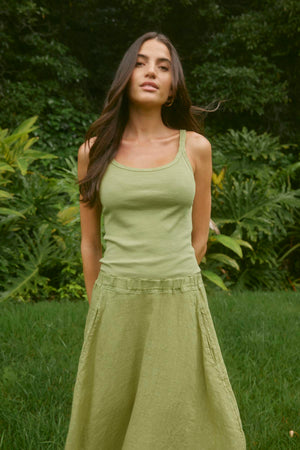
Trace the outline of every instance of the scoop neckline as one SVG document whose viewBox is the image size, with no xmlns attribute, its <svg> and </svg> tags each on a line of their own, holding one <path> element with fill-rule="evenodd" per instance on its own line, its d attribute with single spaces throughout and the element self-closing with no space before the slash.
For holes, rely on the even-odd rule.
<svg viewBox="0 0 300 450">
<path fill-rule="evenodd" d="M 161 170 L 169 167 L 176 163 L 178 159 L 179 159 L 182 153 L 183 137 L 184 130 L 180 129 L 179 132 L 180 132 L 179 137 L 179 144 L 177 152 L 175 158 L 170 162 L 164 165 L 156 167 L 150 168 L 137 168 L 124 165 L 120 163 L 114 158 L 111 160 L 112 164 L 120 168 L 127 170 L 134 171 L 147 172 Z"/>
</svg>

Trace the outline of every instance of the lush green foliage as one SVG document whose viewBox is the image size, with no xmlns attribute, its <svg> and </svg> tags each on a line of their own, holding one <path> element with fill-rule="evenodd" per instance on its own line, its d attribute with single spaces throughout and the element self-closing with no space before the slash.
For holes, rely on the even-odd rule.
<svg viewBox="0 0 300 450">
<path fill-rule="evenodd" d="M 224 273 L 226 273 L 224 267 L 229 267 L 240 272 L 240 267 L 236 259 L 224 252 L 224 248 L 232 252 L 240 258 L 244 257 L 243 256 L 242 246 L 246 247 L 252 250 L 254 250 L 249 242 L 243 240 L 239 237 L 221 234 L 219 229 L 215 223 L 211 219 L 210 224 L 210 233 L 207 244 L 207 254 L 202 258 L 201 267 L 202 275 L 216 285 L 220 287 L 224 290 L 229 290 L 224 282 Z"/>
<path fill-rule="evenodd" d="M 280 145 L 278 138 L 265 133 L 261 135 L 256 134 L 254 130 L 248 131 L 245 127 L 240 131 L 229 130 L 227 134 L 218 136 L 213 139 L 214 169 L 222 175 L 219 180 L 215 180 L 212 214 L 214 219 L 223 233 L 249 241 L 255 251 L 247 252 L 241 263 L 240 272 L 235 274 L 231 269 L 226 275 L 240 287 L 248 287 L 285 288 L 290 283 L 294 286 L 299 285 L 299 264 L 299 246 L 289 230 L 293 229 L 296 234 L 300 202 L 300 189 L 293 189 L 300 166 L 300 162 L 294 162 L 294 156 L 289 145 Z M 294 269 L 289 272 L 288 267 L 293 265 L 284 260 L 287 258 L 294 262 Z"/>
<path fill-rule="evenodd" d="M 283 73 L 273 64 L 269 63 L 267 58 L 262 56 L 253 55 L 247 66 L 238 66 L 236 61 L 232 59 L 228 59 L 222 65 L 218 62 L 206 62 L 200 65 L 196 65 L 192 72 L 194 89 L 193 88 L 195 99 L 198 103 L 208 103 L 212 100 L 226 100 L 225 109 L 234 113 L 245 112 L 254 112 L 260 116 L 264 114 L 264 108 L 271 105 L 274 107 L 288 102 L 287 81 L 278 82 L 278 77 Z"/>
<path fill-rule="evenodd" d="M 112 0 L 108 6 L 96 0 L 65 2 L 37 0 L 0 1 L 0 125 L 11 130 L 30 116 L 39 116 L 39 131 L 31 125 L 32 138 L 24 136 L 13 143 L 8 130 L 1 132 L 1 238 L 3 258 L 1 262 L 0 287 L 8 292 L 16 286 L 22 287 L 18 295 L 25 299 L 34 298 L 41 285 L 46 296 L 65 295 L 64 285 L 76 299 L 82 295 L 83 283 L 77 242 L 79 234 L 77 191 L 73 182 L 76 176 L 76 153 L 87 129 L 99 114 L 103 100 L 121 57 L 128 46 L 138 35 L 150 30 L 162 31 L 171 38 L 179 52 L 193 102 L 202 105 L 214 105 L 216 100 L 224 100 L 220 109 L 205 118 L 205 133 L 213 144 L 214 181 L 213 218 L 218 228 L 210 234 L 207 254 L 203 261 L 203 275 L 224 289 L 230 287 L 298 287 L 300 268 L 299 202 L 299 132 L 299 50 L 300 5 L 296 0 L 273 0 L 236 3 L 225 0 L 179 0 L 158 2 L 154 0 Z M 11 287 L 6 284 L 8 274 L 12 275 Z"/>
<path fill-rule="evenodd" d="M 90 110 L 88 102 L 84 92 L 83 83 L 88 76 L 88 71 L 84 68 L 66 45 L 60 42 L 56 27 L 50 25 L 47 19 L 50 13 L 46 6 L 38 2 L 24 0 L 20 2 L 13 0 L 7 3 L 0 0 L 1 37 L 0 42 L 0 63 L 1 67 L 0 80 L 0 122 L 2 127 L 6 127 L 11 129 L 31 116 L 39 115 L 39 148 L 44 151 L 53 153 L 60 157 L 59 166 L 64 165 L 64 158 L 74 154 L 84 139 L 84 134 L 90 124 L 96 117 Z M 50 170 L 55 167 L 50 165 Z"/>
<path fill-rule="evenodd" d="M 65 162 L 68 167 L 48 176 L 47 169 L 43 173 L 35 170 L 35 162 L 47 159 L 56 159 L 54 155 L 30 148 L 36 142 L 37 137 L 30 138 L 29 134 L 35 130 L 34 123 L 38 117 L 34 117 L 24 122 L 12 133 L 8 135 L 8 130 L 0 130 L 0 181 L 1 185 L 0 232 L 0 243 L 2 256 L 0 266 L 0 285 L 2 289 L 1 299 L 16 298 L 24 301 L 51 298 L 68 298 L 79 299 L 85 297 L 80 257 L 79 238 L 79 210 L 77 198 L 76 173 L 76 163 L 74 159 L 69 159 Z"/>
<path fill-rule="evenodd" d="M 86 302 L 41 302 L 35 305 L 8 303 L 1 305 L 0 328 L 1 349 L 0 358 L 1 373 L 0 382 L 1 399 L 0 407 L 1 446 L 2 450 L 21 449 L 63 449 L 71 410 L 72 393 L 83 336 L 84 324 L 88 306 Z M 299 449 L 299 437 L 290 438 L 289 430 L 299 431 L 299 360 L 297 350 L 300 337 L 299 316 L 299 293 L 289 292 L 256 293 L 246 292 L 228 295 L 223 292 L 208 298 L 227 369 L 238 403 L 249 449 L 274 450 Z"/>
<path fill-rule="evenodd" d="M 77 156 L 78 147 L 84 142 L 84 135 L 89 126 L 96 118 L 95 114 L 86 113 L 80 109 L 75 109 L 69 100 L 63 99 L 47 98 L 47 110 L 39 120 L 40 126 L 38 131 L 33 134 L 39 137 L 39 143 L 38 145 L 41 150 L 55 154 L 60 159 L 51 167 L 60 167 L 65 166 L 66 158 Z"/>
<path fill-rule="evenodd" d="M 20 2 L 15 0 L 7 3 L 1 0 L 1 29 L 0 64 L 2 68 L 0 77 L 1 83 L 1 126 L 13 126 L 30 116 L 39 115 L 46 109 L 50 98 L 70 98 L 74 100 L 74 88 L 77 93 L 77 100 L 85 101 L 78 85 L 81 80 L 87 77 L 87 72 L 70 53 L 69 48 L 57 40 L 57 32 L 54 27 L 50 32 L 46 18 L 49 12 L 43 5 L 33 1 L 31 2 L 24 0 Z"/>
<path fill-rule="evenodd" d="M 170 1 L 140 0 L 113 0 L 108 4 L 100 3 L 96 0 L 65 2 L 51 1 L 51 8 L 46 0 L 12 0 L 8 2 L 0 0 L 1 29 L 0 50 L 0 111 L 0 122 L 3 127 L 13 127 L 31 115 L 40 115 L 41 133 L 50 111 L 60 118 L 61 102 L 69 102 L 67 106 L 83 113 L 99 113 L 105 95 L 121 57 L 128 46 L 138 35 L 152 29 L 161 30 L 171 38 L 180 54 L 193 100 L 202 105 L 208 104 L 217 99 L 227 100 L 219 112 L 206 119 L 208 129 L 224 131 L 230 128 L 239 129 L 245 124 L 261 133 L 266 130 L 274 135 L 279 135 L 286 141 L 299 142 L 299 85 L 297 77 L 299 70 L 298 50 L 299 46 L 300 9 L 298 0 L 269 0 L 262 2 L 255 0 L 237 3 L 226 0 L 178 0 Z M 58 101 L 54 112 L 52 103 L 49 111 L 48 99 Z"/>
</svg>

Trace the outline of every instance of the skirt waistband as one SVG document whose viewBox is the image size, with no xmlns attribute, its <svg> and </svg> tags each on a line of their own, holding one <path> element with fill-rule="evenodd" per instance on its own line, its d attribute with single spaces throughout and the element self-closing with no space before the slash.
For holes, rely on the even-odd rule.
<svg viewBox="0 0 300 450">
<path fill-rule="evenodd" d="M 118 276 L 110 273 L 106 273 L 100 270 L 96 283 L 98 285 L 103 285 L 110 288 L 118 288 L 126 290 L 167 290 L 171 289 L 186 290 L 193 289 L 203 286 L 202 274 L 199 272 L 192 274 L 174 278 L 153 278 L 131 277 Z"/>
</svg>

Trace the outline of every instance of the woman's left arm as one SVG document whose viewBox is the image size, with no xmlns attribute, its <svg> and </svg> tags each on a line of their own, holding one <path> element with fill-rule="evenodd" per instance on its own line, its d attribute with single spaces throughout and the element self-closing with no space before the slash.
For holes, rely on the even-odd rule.
<svg viewBox="0 0 300 450">
<path fill-rule="evenodd" d="M 210 142 L 203 136 L 197 133 L 191 133 L 189 141 L 189 149 L 193 159 L 195 169 L 194 174 L 196 189 L 192 211 L 192 221 L 193 225 L 192 234 L 192 245 L 194 247 L 196 258 L 199 265 L 207 249 L 207 243 L 209 232 L 209 225 L 211 213 L 211 190 L 212 168 L 212 152 Z"/>
</svg>

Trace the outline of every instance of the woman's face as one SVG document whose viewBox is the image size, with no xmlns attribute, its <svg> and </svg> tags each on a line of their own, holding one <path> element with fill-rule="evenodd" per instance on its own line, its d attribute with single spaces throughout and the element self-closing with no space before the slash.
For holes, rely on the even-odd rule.
<svg viewBox="0 0 300 450">
<path fill-rule="evenodd" d="M 165 44 L 155 39 L 150 39 L 143 43 L 139 50 L 135 67 L 130 78 L 128 89 L 128 96 L 131 103 L 149 106 L 162 106 L 172 94 L 171 85 L 172 85 L 171 56 L 169 51 Z"/>
</svg>

